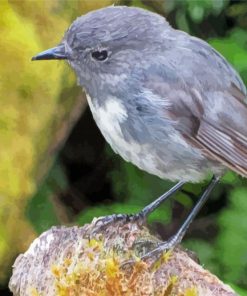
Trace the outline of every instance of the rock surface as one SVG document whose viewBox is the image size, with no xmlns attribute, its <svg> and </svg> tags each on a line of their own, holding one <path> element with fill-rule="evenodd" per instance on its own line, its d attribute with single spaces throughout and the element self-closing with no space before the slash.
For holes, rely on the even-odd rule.
<svg viewBox="0 0 247 296">
<path fill-rule="evenodd" d="M 54 227 L 44 233 L 32 243 L 28 251 L 17 258 L 13 268 L 13 274 L 9 284 L 11 290 L 15 296 L 37 295 L 67 295 L 71 296 L 78 295 L 126 295 L 130 296 L 149 295 L 167 296 L 171 295 L 188 296 L 216 296 L 220 295 L 229 296 L 237 295 L 229 286 L 224 284 L 215 276 L 203 268 L 189 256 L 189 253 L 179 248 L 141 260 L 141 256 L 154 249 L 161 241 L 150 233 L 146 226 L 131 222 L 125 223 L 119 221 L 101 228 L 100 220 L 94 219 L 93 223 L 80 227 Z"/>
</svg>

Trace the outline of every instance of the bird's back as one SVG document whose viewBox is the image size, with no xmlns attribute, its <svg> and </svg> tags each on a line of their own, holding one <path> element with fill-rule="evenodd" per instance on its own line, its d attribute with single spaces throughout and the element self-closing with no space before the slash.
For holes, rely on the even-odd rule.
<svg viewBox="0 0 247 296">
<path fill-rule="evenodd" d="M 156 71 L 156 75 L 148 74 L 147 84 L 154 94 L 164 97 L 172 105 L 169 109 L 164 108 L 164 117 L 168 119 L 175 120 L 173 124 L 188 142 L 202 150 L 205 156 L 222 164 L 245 176 L 247 175 L 247 118 L 246 89 L 244 84 L 238 74 L 226 60 L 221 55 L 205 42 L 180 31 L 172 30 L 170 36 L 174 36 L 172 50 L 165 50 L 161 58 L 160 69 Z M 151 78 L 162 72 L 167 74 L 160 74 L 164 79 Z M 167 79 L 172 72 L 173 79 Z"/>
</svg>

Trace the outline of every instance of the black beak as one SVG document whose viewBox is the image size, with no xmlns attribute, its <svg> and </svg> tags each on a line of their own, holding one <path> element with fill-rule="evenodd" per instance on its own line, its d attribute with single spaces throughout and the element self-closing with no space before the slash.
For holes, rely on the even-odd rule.
<svg viewBox="0 0 247 296">
<path fill-rule="evenodd" d="M 65 48 L 63 44 L 61 44 L 56 47 L 49 49 L 38 54 L 31 59 L 32 61 L 37 60 L 46 60 L 63 59 L 67 59 L 68 57 L 65 52 Z"/>
</svg>

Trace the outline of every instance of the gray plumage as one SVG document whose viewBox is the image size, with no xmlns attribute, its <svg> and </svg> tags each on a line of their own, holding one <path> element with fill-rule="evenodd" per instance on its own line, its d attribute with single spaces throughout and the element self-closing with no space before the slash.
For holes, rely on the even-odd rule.
<svg viewBox="0 0 247 296">
<path fill-rule="evenodd" d="M 172 28 L 163 17 L 139 8 L 119 7 L 108 7 L 88 14 L 77 19 L 67 31 L 60 46 L 77 75 L 79 84 L 85 88 L 92 113 L 99 128 L 115 152 L 119 153 L 125 160 L 130 161 L 142 169 L 166 179 L 198 182 L 209 174 L 222 175 L 227 167 L 246 177 L 247 173 L 247 122 L 246 89 L 240 77 L 227 61 L 207 43 L 186 33 Z M 107 52 L 108 56 L 105 60 L 100 61 L 92 57 L 92 52 Z"/>
</svg>

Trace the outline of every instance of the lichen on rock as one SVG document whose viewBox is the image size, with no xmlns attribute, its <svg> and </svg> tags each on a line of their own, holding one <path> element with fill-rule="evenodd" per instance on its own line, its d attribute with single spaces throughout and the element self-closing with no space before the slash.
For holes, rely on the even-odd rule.
<svg viewBox="0 0 247 296">
<path fill-rule="evenodd" d="M 18 257 L 14 265 L 12 278 L 9 285 L 14 295 L 22 296 L 27 295 L 41 296 L 46 295 L 71 296 L 78 295 L 101 296 L 114 295 L 118 296 L 123 295 L 133 296 L 144 295 L 149 296 L 153 295 L 162 296 L 176 295 L 183 296 L 236 295 L 230 287 L 224 284 L 215 276 L 205 270 L 183 250 L 179 248 L 165 252 L 156 256 L 151 256 L 144 260 L 140 259 L 143 255 L 152 250 L 160 243 L 160 239 L 151 234 L 145 226 L 132 222 L 124 223 L 119 221 L 105 227 L 100 227 L 96 218 L 92 223 L 81 227 L 55 227 L 44 233 L 34 241 L 26 253 Z"/>
</svg>

